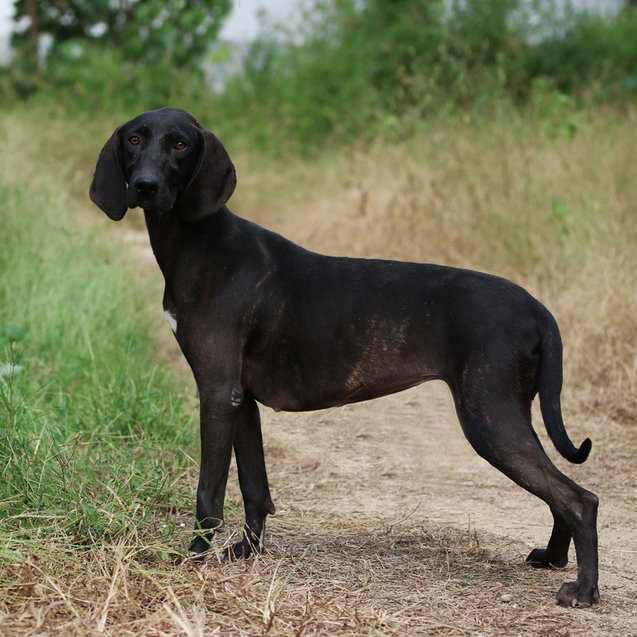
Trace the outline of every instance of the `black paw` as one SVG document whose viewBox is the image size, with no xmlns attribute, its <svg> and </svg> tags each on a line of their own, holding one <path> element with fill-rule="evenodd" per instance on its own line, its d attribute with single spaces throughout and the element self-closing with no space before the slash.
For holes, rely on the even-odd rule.
<svg viewBox="0 0 637 637">
<path fill-rule="evenodd" d="M 535 568 L 552 568 L 556 569 L 563 568 L 568 564 L 568 555 L 555 556 L 551 556 L 546 549 L 533 549 L 526 559 L 526 562 Z"/>
<path fill-rule="evenodd" d="M 220 558 L 224 561 L 235 561 L 241 559 L 247 559 L 255 555 L 263 553 L 263 545 L 255 535 L 250 533 L 250 537 L 247 536 L 242 540 L 223 550 Z"/>
<path fill-rule="evenodd" d="M 204 559 L 202 555 L 212 547 L 212 542 L 213 534 L 205 534 L 203 535 L 198 535 L 194 538 L 189 547 L 189 551 L 196 554 L 193 558 L 196 561 L 201 561 Z"/>
<path fill-rule="evenodd" d="M 568 582 L 562 585 L 557 595 L 557 603 L 566 607 L 571 607 L 586 608 L 598 603 L 600 598 L 597 586 L 591 587 L 585 587 L 577 582 Z"/>
</svg>

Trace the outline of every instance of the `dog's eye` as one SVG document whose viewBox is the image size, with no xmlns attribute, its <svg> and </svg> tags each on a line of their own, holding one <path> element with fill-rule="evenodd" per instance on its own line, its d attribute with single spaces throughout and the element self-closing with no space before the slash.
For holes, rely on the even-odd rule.
<svg viewBox="0 0 637 637">
<path fill-rule="evenodd" d="M 174 148 L 178 150 L 184 150 L 187 146 L 187 144 L 186 143 L 182 141 L 179 141 L 174 144 Z"/>
<path fill-rule="evenodd" d="M 139 145 L 140 141 L 141 141 L 139 137 L 137 136 L 131 136 L 128 141 L 133 145 Z"/>
</svg>

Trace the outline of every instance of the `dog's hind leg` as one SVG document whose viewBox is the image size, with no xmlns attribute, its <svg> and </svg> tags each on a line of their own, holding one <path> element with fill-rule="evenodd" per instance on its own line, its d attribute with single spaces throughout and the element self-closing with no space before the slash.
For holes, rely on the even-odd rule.
<svg viewBox="0 0 637 637">
<path fill-rule="evenodd" d="M 576 484 L 557 469 L 545 453 L 531 425 L 530 401 L 515 399 L 492 388 L 480 387 L 480 391 L 467 391 L 466 382 L 463 388 L 452 389 L 459 418 L 465 435 L 478 454 L 522 487 L 547 503 L 554 515 L 555 524 L 551 538 L 546 549 L 533 551 L 529 557 L 531 561 L 539 561 L 545 565 L 554 564 L 558 566 L 566 563 L 568 547 L 573 537 L 577 557 L 578 573 L 577 581 L 563 584 L 556 597 L 561 605 L 586 607 L 598 601 L 598 564 L 596 523 L 597 497 Z"/>
<path fill-rule="evenodd" d="M 254 399 L 246 396 L 237 416 L 234 444 L 240 486 L 244 502 L 245 520 L 244 538 L 225 551 L 224 558 L 229 559 L 247 557 L 254 553 L 262 553 L 263 547 L 266 515 L 275 513 L 275 508 L 270 495 L 265 463 L 260 418 L 258 407 Z"/>
<path fill-rule="evenodd" d="M 557 511 L 551 508 L 554 520 L 553 530 L 546 549 L 535 548 L 526 558 L 526 562 L 535 568 L 562 568 L 566 566 L 568 562 L 568 552 L 572 537 L 572 533 L 566 520 L 562 518 Z"/>
</svg>

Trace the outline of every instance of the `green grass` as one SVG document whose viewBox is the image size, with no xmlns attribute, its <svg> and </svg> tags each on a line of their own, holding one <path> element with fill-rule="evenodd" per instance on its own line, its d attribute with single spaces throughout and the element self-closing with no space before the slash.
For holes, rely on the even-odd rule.
<svg viewBox="0 0 637 637">
<path fill-rule="evenodd" d="M 151 332 L 147 283 L 132 265 L 119 258 L 117 248 L 75 211 L 91 205 L 74 187 L 91 175 L 77 166 L 77 155 L 59 148 L 56 135 L 68 134 L 72 123 L 59 123 L 62 129 L 40 148 L 30 139 L 33 132 L 41 136 L 48 123 L 35 127 L 31 118 L 15 114 L 4 118 L 4 146 L 23 149 L 14 163 L 0 176 L 0 246 L 0 495 L 1 538 L 6 550 L 28 538 L 45 540 L 50 533 L 80 545 L 114 537 L 134 526 L 143 532 L 144 526 L 156 524 L 151 511 L 156 503 L 191 505 L 190 486 L 179 478 L 192 468 L 197 438 L 193 400 L 183 400 L 192 390 L 158 358 Z"/>
</svg>

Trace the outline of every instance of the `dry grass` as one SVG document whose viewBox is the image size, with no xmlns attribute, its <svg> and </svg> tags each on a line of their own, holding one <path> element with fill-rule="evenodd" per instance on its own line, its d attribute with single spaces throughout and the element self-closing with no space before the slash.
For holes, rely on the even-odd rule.
<svg viewBox="0 0 637 637">
<path fill-rule="evenodd" d="M 549 140 L 535 124 L 518 119 L 482 127 L 456 122 L 400 146 L 386 145 L 325 157 L 314 163 L 264 164 L 262 158 L 237 157 L 240 185 L 231 209 L 283 233 L 310 248 L 332 253 L 432 261 L 492 271 L 520 281 L 551 308 L 561 324 L 566 350 L 565 406 L 572 438 L 591 435 L 595 443 L 592 459 L 585 466 L 561 468 L 600 495 L 601 606 L 584 612 L 555 607 L 552 597 L 563 581 L 575 578 L 573 563 L 563 572 L 538 572 L 521 565 L 530 547 L 547 541 L 551 518 L 543 505 L 508 482 L 474 455 L 462 438 L 444 391 L 421 388 L 376 402 L 312 414 L 263 414 L 268 465 L 278 514 L 269 522 L 268 554 L 247 562 L 220 565 L 213 556 L 203 568 L 183 559 L 194 510 L 158 507 L 153 521 L 138 531 L 132 514 L 127 535 L 79 548 L 63 533 L 49 533 L 47 540 L 11 537 L 0 549 L 0 635 L 612 635 L 637 635 L 636 584 L 632 563 L 637 553 L 634 462 L 637 407 L 637 194 L 635 114 L 591 113 L 572 140 Z M 234 472 L 229 480 L 230 498 L 239 499 Z M 156 266 L 142 255 L 139 269 L 151 273 Z M 196 466 L 183 477 L 194 493 Z M 169 538 L 159 530 L 167 521 L 178 530 Z M 241 527 L 237 515 L 230 514 L 229 533 Z M 162 343 L 171 361 L 176 356 L 174 346 Z M 143 250 L 126 244 L 132 255 Z"/>
<path fill-rule="evenodd" d="M 519 542 L 468 527 L 459 529 L 434 526 L 421 513 L 389 521 L 372 515 L 351 517 L 335 512 L 334 518 L 297 511 L 287 511 L 273 520 L 268 553 L 259 559 L 231 564 L 218 564 L 213 555 L 205 567 L 170 558 L 175 548 L 132 533 L 115 544 L 103 544 L 82 550 L 66 544 L 66 537 L 55 538 L 47 545 L 28 543 L 0 571 L 0 635 L 15 635 L 327 635 L 630 635 L 636 626 L 632 600 L 615 594 L 596 611 L 570 611 L 551 604 L 551 597 L 566 575 L 562 573 L 542 573 L 522 567 Z M 284 502 L 289 499 L 284 486 L 277 495 Z M 179 516 L 189 526 L 190 514 Z"/>
<path fill-rule="evenodd" d="M 199 567 L 187 561 L 173 565 L 161 556 L 171 548 L 148 543 L 149 539 L 132 535 L 113 545 L 101 545 L 79 552 L 77 547 L 65 547 L 64 537 L 48 546 L 25 546 L 1 572 L 0 635 L 35 634 L 96 635 L 466 635 L 525 635 L 622 634 L 607 624 L 607 615 L 617 613 L 618 605 L 629 613 L 630 600 L 613 599 L 613 607 L 591 612 L 570 612 L 549 603 L 564 574 L 558 573 L 540 574 L 510 560 L 518 548 L 498 537 L 484 535 L 482 543 L 499 546 L 495 554 L 481 548 L 474 532 L 417 526 L 397 521 L 388 526 L 370 518 L 319 520 L 318 528 L 308 530 L 308 524 L 285 517 L 275 522 L 268 555 L 252 561 L 220 565 L 211 557 L 209 566 Z"/>
</svg>

